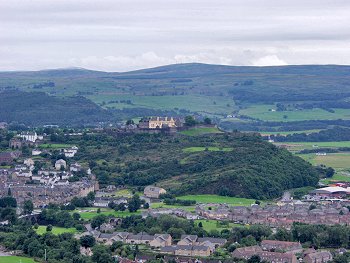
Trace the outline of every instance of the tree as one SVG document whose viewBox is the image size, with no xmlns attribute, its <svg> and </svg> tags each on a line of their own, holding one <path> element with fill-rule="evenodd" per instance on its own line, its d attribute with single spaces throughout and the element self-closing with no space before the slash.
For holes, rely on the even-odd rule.
<svg viewBox="0 0 350 263">
<path fill-rule="evenodd" d="M 101 214 L 101 215 L 96 216 L 92 219 L 91 223 L 91 227 L 94 228 L 98 228 L 104 223 L 107 221 L 107 217 L 105 215 Z"/>
<path fill-rule="evenodd" d="M 8 189 L 8 193 L 7 194 L 8 196 L 12 196 L 12 192 L 10 186 Z"/>
<path fill-rule="evenodd" d="M 131 119 L 130 119 L 126 121 L 126 125 L 130 125 L 134 124 L 134 121 Z"/>
<path fill-rule="evenodd" d="M 248 262 L 246 263 L 260 263 L 261 261 L 261 260 L 260 256 L 256 255 L 254 255 L 246 261 Z"/>
<path fill-rule="evenodd" d="M 93 252 L 92 258 L 93 262 L 100 263 L 112 263 L 113 261 L 113 259 L 110 253 L 110 252 L 106 246 L 100 245 L 98 245 L 94 247 L 92 252 Z"/>
<path fill-rule="evenodd" d="M 203 226 L 202 222 L 199 222 L 198 227 L 204 228 L 203 227 Z"/>
<path fill-rule="evenodd" d="M 72 215 L 74 220 L 77 221 L 81 218 L 80 214 L 78 213 L 73 213 L 73 215 Z"/>
<path fill-rule="evenodd" d="M 34 209 L 34 206 L 32 201 L 30 200 L 25 200 L 23 204 L 23 214 L 31 214 Z"/>
<path fill-rule="evenodd" d="M 17 203 L 16 199 L 10 196 L 5 196 L 7 197 L 0 198 L 0 207 L 5 208 L 5 207 L 9 207 L 16 208 L 17 207 Z"/>
<path fill-rule="evenodd" d="M 185 125 L 190 127 L 196 125 L 196 122 L 194 118 L 192 117 L 194 116 L 186 116 L 185 119 Z"/>
<path fill-rule="evenodd" d="M 332 167 L 328 167 L 326 170 L 326 177 L 328 178 L 333 177 L 334 173 L 335 175 L 335 171 Z"/>
<path fill-rule="evenodd" d="M 51 232 L 53 228 L 51 224 L 49 224 L 46 228 L 46 230 L 47 232 Z"/>
<path fill-rule="evenodd" d="M 131 212 L 136 212 L 139 208 L 140 210 L 141 205 L 141 201 L 140 197 L 136 194 L 129 200 L 128 205 L 128 210 Z"/>
<path fill-rule="evenodd" d="M 205 122 L 203 123 L 209 125 L 212 124 L 212 120 L 210 118 L 206 117 L 203 122 Z"/>
<path fill-rule="evenodd" d="M 96 241 L 94 237 L 90 235 L 87 235 L 80 237 L 80 242 L 81 246 L 85 247 L 85 248 L 89 247 L 93 247 L 94 246 Z"/>
<path fill-rule="evenodd" d="M 94 201 L 95 199 L 95 193 L 92 191 L 87 194 L 87 199 L 90 201 Z"/>
<path fill-rule="evenodd" d="M 150 207 L 149 204 L 150 203 L 145 203 L 143 206 L 144 209 L 148 209 Z"/>
</svg>

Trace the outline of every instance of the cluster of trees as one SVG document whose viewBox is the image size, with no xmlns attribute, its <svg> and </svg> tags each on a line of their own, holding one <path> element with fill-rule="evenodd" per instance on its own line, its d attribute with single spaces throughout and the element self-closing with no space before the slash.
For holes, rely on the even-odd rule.
<svg viewBox="0 0 350 263">
<path fill-rule="evenodd" d="M 138 187 L 153 184 L 165 179 L 176 177 L 182 182 L 172 189 L 174 194 L 193 193 L 208 193 L 235 196 L 250 197 L 256 199 L 274 198 L 282 194 L 283 190 L 317 184 L 319 177 L 318 171 L 300 158 L 294 156 L 287 151 L 276 147 L 263 141 L 260 136 L 238 133 L 221 134 L 193 137 L 177 135 L 173 136 L 158 134 L 137 134 L 115 138 L 106 134 L 84 135 L 80 138 L 69 138 L 66 142 L 78 145 L 80 150 L 76 156 L 77 160 L 83 162 L 88 162 L 101 185 L 113 184 L 134 186 Z M 183 152 L 184 148 L 204 145 L 208 147 L 212 146 L 219 147 L 231 147 L 233 151 L 223 152 L 215 152 L 207 151 L 192 153 Z M 103 160 L 101 163 L 90 160 Z M 180 177 L 185 174 L 192 176 Z"/>
<path fill-rule="evenodd" d="M 143 199 L 141 200 L 139 196 L 140 195 L 135 194 L 133 197 L 128 200 L 127 204 L 123 203 L 115 204 L 117 203 L 111 202 L 108 205 L 108 207 L 115 210 L 116 211 L 125 211 L 127 207 L 130 212 L 135 212 L 141 208 L 142 205 L 143 207 L 143 208 L 147 209 L 149 208 L 149 204 Z"/>
<path fill-rule="evenodd" d="M 285 136 L 277 135 L 271 135 L 271 139 L 274 139 L 275 141 L 282 142 L 319 142 L 340 141 L 349 141 L 350 139 L 350 129 L 348 128 L 339 127 L 335 127 L 333 128 L 325 130 L 322 130 L 318 132 L 308 134 L 306 133 L 299 133 L 289 134 Z"/>
<path fill-rule="evenodd" d="M 12 223 L 16 222 L 17 218 L 16 213 L 17 202 L 16 199 L 11 196 L 11 194 L 8 194 L 10 195 L 0 198 L 0 220 L 3 221 L 7 220 Z"/>
<path fill-rule="evenodd" d="M 41 225 L 50 225 L 67 228 L 74 227 L 78 230 L 83 230 L 84 228 L 80 220 L 80 214 L 78 213 L 74 213 L 72 214 L 65 210 L 60 210 L 59 208 L 55 207 L 56 208 L 44 209 L 43 209 L 37 220 L 37 223 Z"/>
<path fill-rule="evenodd" d="M 45 250 L 47 262 L 54 263 L 93 263 L 101 262 L 82 255 L 80 253 L 80 242 L 74 238 L 72 234 L 68 233 L 57 235 L 53 235 L 50 231 L 42 235 L 38 235 L 32 228 L 32 225 L 27 221 L 20 220 L 17 224 L 2 230 L 0 233 L 0 243 L 11 250 L 21 250 L 25 254 L 33 258 L 37 258 L 41 261 L 45 259 Z"/>
<path fill-rule="evenodd" d="M 83 97 L 70 97 L 62 98 L 50 96 L 43 92 L 6 91 L 1 93 L 0 98 L 0 119 L 9 123 L 14 121 L 28 125 L 42 125 L 52 123 L 59 125 L 82 126 L 90 124 L 93 125 L 102 121 L 111 121 L 120 119 L 115 114 L 103 109 L 94 103 Z"/>
</svg>

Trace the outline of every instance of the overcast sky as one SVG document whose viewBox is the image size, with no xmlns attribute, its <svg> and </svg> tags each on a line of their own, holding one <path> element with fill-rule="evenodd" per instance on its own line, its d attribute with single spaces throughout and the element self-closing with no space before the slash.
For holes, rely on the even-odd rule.
<svg viewBox="0 0 350 263">
<path fill-rule="evenodd" d="M 0 0 L 0 70 L 32 70 L 69 67 L 81 67 L 109 71 L 125 71 L 174 63 L 195 62 L 234 65 L 254 65 L 258 66 L 296 64 L 350 64 L 350 0 L 90 0 Z"/>
</svg>

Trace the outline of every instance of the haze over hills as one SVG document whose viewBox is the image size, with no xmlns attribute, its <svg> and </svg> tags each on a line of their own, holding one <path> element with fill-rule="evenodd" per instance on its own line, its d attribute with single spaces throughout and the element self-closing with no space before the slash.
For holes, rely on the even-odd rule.
<svg viewBox="0 0 350 263">
<path fill-rule="evenodd" d="M 96 71 L 77 68 L 21 72 L 0 72 L 0 91 L 16 90 L 28 92 L 44 92 L 52 96 L 65 97 L 82 96 L 90 100 L 104 109 L 116 109 L 123 113 L 122 118 L 140 117 L 140 110 L 165 111 L 180 115 L 192 114 L 200 116 L 209 116 L 224 124 L 227 129 L 238 127 L 244 129 L 247 122 L 252 123 L 257 129 L 261 129 L 262 122 L 281 122 L 283 127 L 288 122 L 308 122 L 316 120 L 323 122 L 335 121 L 340 119 L 346 121 L 350 119 L 350 66 L 319 65 L 257 67 L 211 65 L 196 63 L 176 64 L 128 72 L 118 73 Z M 238 116 L 234 120 L 226 116 Z"/>
</svg>

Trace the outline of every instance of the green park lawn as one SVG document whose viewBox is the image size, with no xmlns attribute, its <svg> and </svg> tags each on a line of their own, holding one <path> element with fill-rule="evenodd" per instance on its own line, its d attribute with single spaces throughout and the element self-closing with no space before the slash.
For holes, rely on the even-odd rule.
<svg viewBox="0 0 350 263">
<path fill-rule="evenodd" d="M 216 203 L 220 204 L 224 203 L 237 206 L 250 206 L 250 205 L 255 203 L 254 199 L 241 198 L 235 197 L 231 197 L 215 195 L 210 195 L 206 194 L 208 195 L 190 195 L 182 196 L 178 197 L 178 199 L 185 200 L 194 200 L 198 203 Z"/>
<path fill-rule="evenodd" d="M 33 260 L 33 259 L 25 257 L 13 256 L 0 256 L 0 263 L 33 263 L 37 262 Z"/>
<path fill-rule="evenodd" d="M 101 212 L 99 213 L 97 213 L 97 209 L 86 208 L 84 209 L 77 209 L 73 212 L 79 213 L 82 219 L 87 220 L 91 219 L 96 216 L 102 214 L 108 216 L 110 215 L 116 217 L 124 217 L 132 215 L 140 215 L 141 213 L 141 211 L 133 212 L 129 212 L 128 210 L 124 211 L 116 211 L 112 209 L 106 208 L 101 208 Z M 86 212 L 85 210 L 90 210 Z"/>
<path fill-rule="evenodd" d="M 194 128 L 183 131 L 180 132 L 180 134 L 191 136 L 196 136 L 205 134 L 216 133 L 223 133 L 220 130 L 215 127 L 203 127 L 199 128 Z"/>
<path fill-rule="evenodd" d="M 53 149 L 68 148 L 73 146 L 75 145 L 67 144 L 42 144 L 38 147 L 40 148 L 47 149 Z"/>
<path fill-rule="evenodd" d="M 253 105 L 241 110 L 240 113 L 242 115 L 246 115 L 258 119 L 266 121 L 290 121 L 313 120 L 323 120 L 346 119 L 350 119 L 350 110 L 346 109 L 334 109 L 334 113 L 329 112 L 322 109 L 317 108 L 313 109 L 297 110 L 289 111 L 269 111 L 269 109 L 275 109 L 275 105 L 263 105 Z M 287 118 L 283 117 L 287 115 Z"/>
<path fill-rule="evenodd" d="M 51 233 L 57 235 L 65 233 L 75 233 L 77 232 L 76 228 L 66 228 L 53 226 Z M 39 226 L 37 230 L 36 228 L 35 230 L 37 233 L 37 234 L 41 235 L 47 232 L 46 229 L 47 226 Z"/>
<path fill-rule="evenodd" d="M 209 220 L 201 219 L 199 220 L 195 220 L 195 223 L 198 225 L 201 221 L 204 230 L 208 231 L 208 232 L 212 230 L 216 230 L 221 231 L 225 229 L 231 229 L 236 226 L 239 227 L 243 227 L 243 225 L 231 223 L 228 224 L 228 226 L 224 225 L 221 225 L 219 221 L 215 220 Z"/>
<path fill-rule="evenodd" d="M 189 148 L 185 148 L 184 147 L 183 152 L 189 153 L 198 152 L 202 152 L 207 150 L 210 151 L 219 151 L 226 152 L 231 151 L 234 149 L 232 148 L 227 148 L 211 147 L 187 147 Z"/>
<path fill-rule="evenodd" d="M 173 205 L 167 205 L 163 203 L 159 202 L 160 203 L 153 203 L 151 204 L 151 208 L 155 209 L 158 208 L 179 208 L 190 212 L 195 211 L 195 206 L 189 206 Z"/>
</svg>

